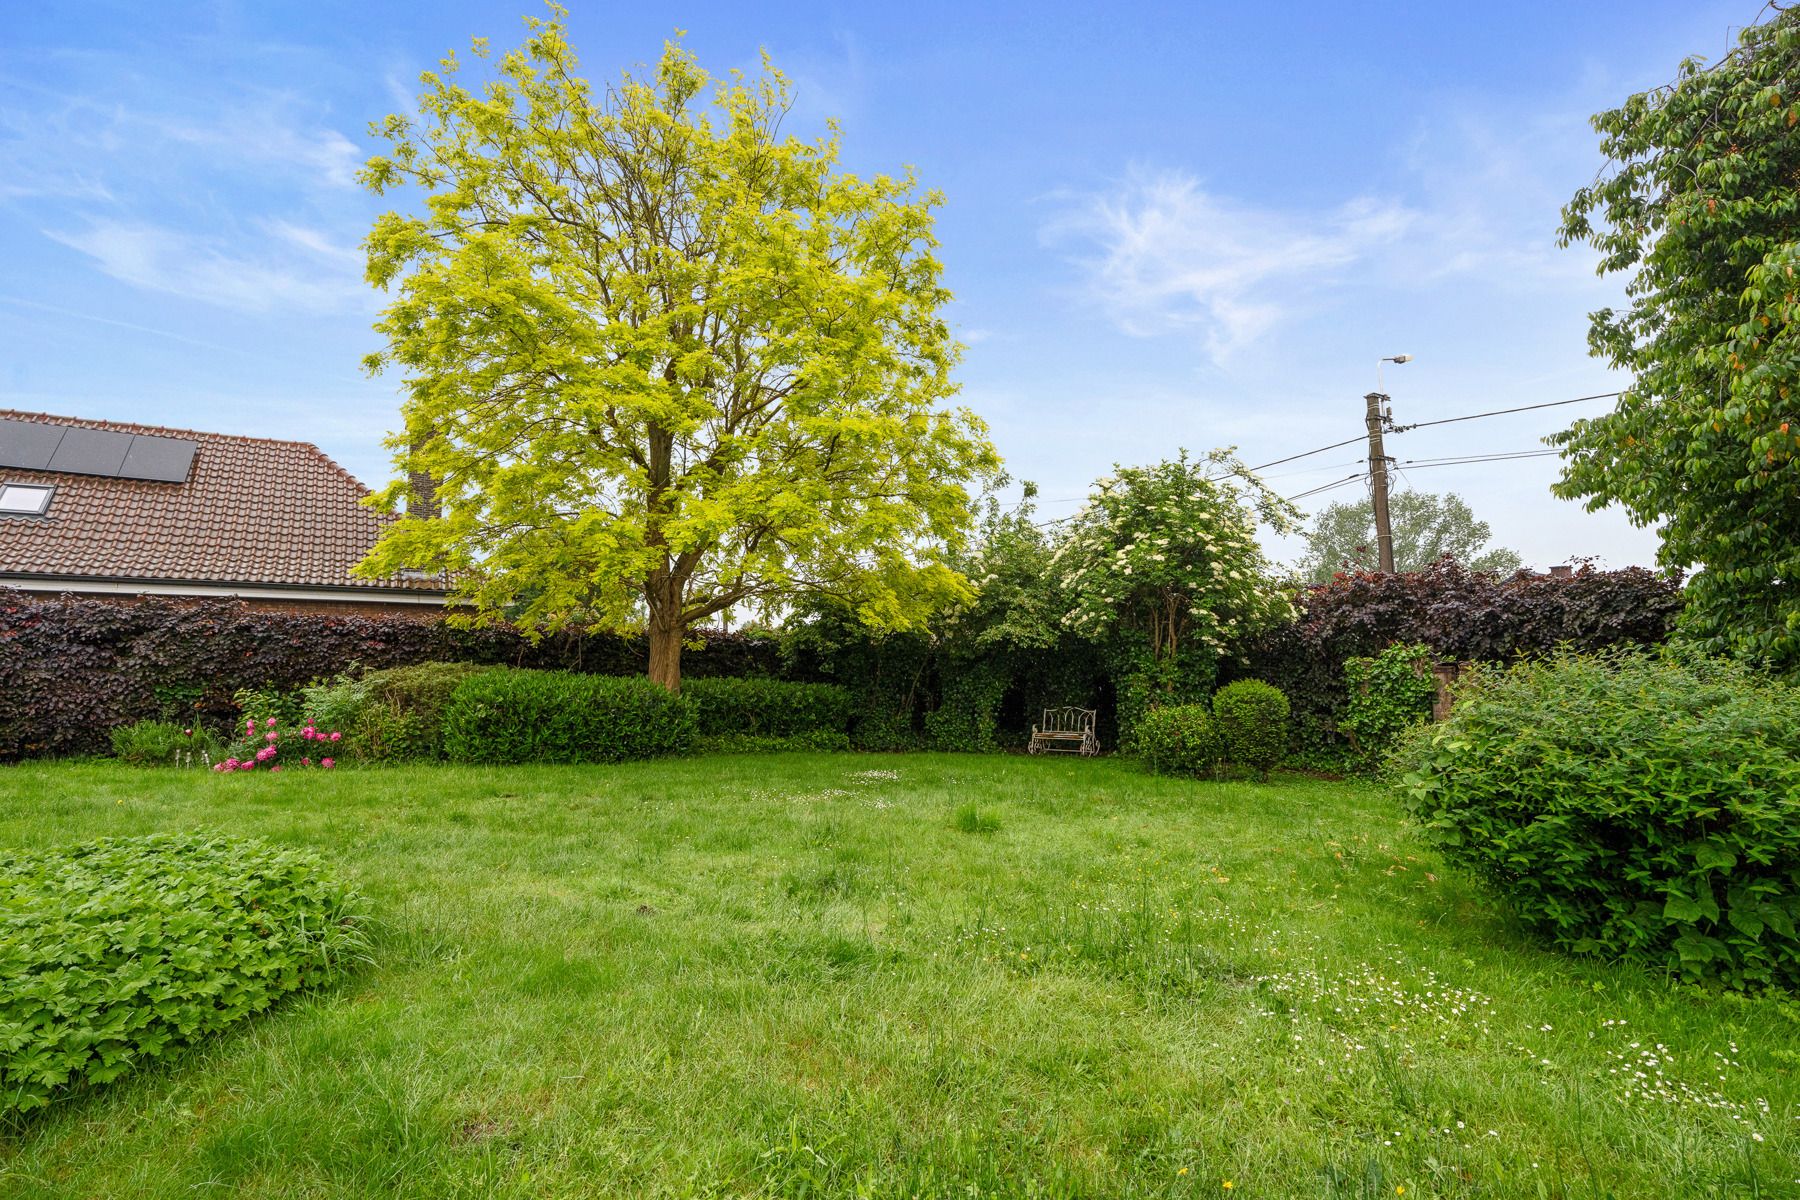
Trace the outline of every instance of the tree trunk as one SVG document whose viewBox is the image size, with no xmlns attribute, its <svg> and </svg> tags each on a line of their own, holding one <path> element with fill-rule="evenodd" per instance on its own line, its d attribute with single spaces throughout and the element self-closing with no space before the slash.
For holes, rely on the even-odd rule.
<svg viewBox="0 0 1800 1200">
<path fill-rule="evenodd" d="M 661 612 L 661 606 L 653 605 L 648 626 L 649 658 L 649 678 L 672 692 L 679 692 L 681 680 L 681 658 L 684 631 L 681 625 L 679 608 Z"/>
</svg>

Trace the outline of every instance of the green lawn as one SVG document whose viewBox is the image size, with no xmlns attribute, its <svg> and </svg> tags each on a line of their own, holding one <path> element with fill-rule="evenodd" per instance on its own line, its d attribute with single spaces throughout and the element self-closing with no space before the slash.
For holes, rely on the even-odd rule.
<svg viewBox="0 0 1800 1200">
<path fill-rule="evenodd" d="M 41 846 L 108 835 L 203 827 L 317 848 L 361 883 L 380 919 L 373 962 L 334 991 L 288 1004 L 172 1061 L 41 1114 L 0 1146 L 0 1196 L 379 1196 L 1800 1196 L 1800 1002 L 1699 991 L 1540 950 L 1417 842 L 1383 790 L 1318 781 L 1204 784 L 1149 778 L 1124 762 L 985 757 L 796 755 L 716 758 L 609 768 L 403 769 L 228 777 L 82 764 L 0 768 L 0 843 Z"/>
</svg>

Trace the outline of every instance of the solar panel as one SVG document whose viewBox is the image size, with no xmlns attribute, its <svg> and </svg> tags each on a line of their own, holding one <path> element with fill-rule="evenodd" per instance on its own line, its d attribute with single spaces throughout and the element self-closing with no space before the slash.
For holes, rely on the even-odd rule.
<svg viewBox="0 0 1800 1200">
<path fill-rule="evenodd" d="M 116 476 L 130 446 L 133 435 L 107 430 L 76 427 L 68 427 L 46 470 L 91 475 Z"/>
<path fill-rule="evenodd" d="M 0 468 L 41 470 L 46 468 L 66 431 L 66 427 L 8 419 L 0 419 Z"/>
<path fill-rule="evenodd" d="M 0 468 L 41 470 L 160 482 L 185 482 L 198 446 L 195 440 L 0 418 Z"/>
<path fill-rule="evenodd" d="M 118 473 L 121 478 L 169 482 L 186 482 L 198 444 L 193 440 L 144 435 L 135 435 Z"/>
</svg>

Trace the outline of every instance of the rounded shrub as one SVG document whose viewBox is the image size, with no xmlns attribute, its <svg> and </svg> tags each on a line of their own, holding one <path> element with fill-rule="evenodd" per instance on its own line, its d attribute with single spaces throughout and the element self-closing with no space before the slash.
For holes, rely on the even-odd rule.
<svg viewBox="0 0 1800 1200">
<path fill-rule="evenodd" d="M 68 849 L 0 852 L 0 912 L 5 914 L 4 936 L 0 936 L 0 1120 L 47 1104 L 63 1091 L 101 1084 L 267 1008 L 287 993 L 321 984 L 367 953 L 359 898 L 314 854 L 255 841 L 189 833 L 96 841 Z"/>
<path fill-rule="evenodd" d="M 1164 706 L 1148 710 L 1138 720 L 1135 746 L 1151 769 L 1160 774 L 1195 776 L 1211 774 L 1221 756 L 1221 746 L 1216 724 L 1210 710 L 1203 704 Z"/>
<path fill-rule="evenodd" d="M 622 677 L 498 668 L 470 675 L 455 688 L 443 712 L 443 741 L 446 758 L 458 762 L 492 764 L 611 762 L 685 753 L 693 748 L 697 730 L 692 702 L 643 677 Z"/>
<path fill-rule="evenodd" d="M 1611 653 L 1476 670 L 1446 721 L 1412 731 L 1395 754 L 1401 793 L 1412 814 L 1449 860 L 1473 871 L 1510 902 L 1523 919 L 1563 949 L 1661 966 L 1690 978 L 1715 977 L 1735 986 L 1800 982 L 1800 690 L 1727 663 Z"/>
<path fill-rule="evenodd" d="M 1266 779 L 1270 769 L 1282 759 L 1288 744 L 1289 700 L 1280 689 L 1259 680 L 1242 680 L 1222 687 L 1214 694 L 1212 706 L 1225 760 L 1253 769 Z"/>
</svg>

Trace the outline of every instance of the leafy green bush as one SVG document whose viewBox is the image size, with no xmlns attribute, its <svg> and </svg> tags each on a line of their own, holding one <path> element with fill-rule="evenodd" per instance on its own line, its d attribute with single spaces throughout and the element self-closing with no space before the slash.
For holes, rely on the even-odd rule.
<svg viewBox="0 0 1800 1200">
<path fill-rule="evenodd" d="M 849 726 L 854 702 L 846 689 L 832 684 L 796 683 L 764 678 L 693 678 L 683 681 L 681 695 L 692 706 L 700 737 L 762 736 L 788 738 L 820 732 L 845 733 Z"/>
<path fill-rule="evenodd" d="M 1164 774 L 1198 776 L 1212 774 L 1221 756 L 1222 749 L 1217 725 L 1210 710 L 1202 704 L 1168 706 L 1149 710 L 1137 721 L 1136 748 L 1154 772 Z"/>
<path fill-rule="evenodd" d="M 1284 755 L 1288 742 L 1289 700 L 1278 688 L 1258 680 L 1242 680 L 1218 689 L 1212 703 L 1224 759 L 1241 766 L 1253 769 L 1266 779 L 1270 770 Z"/>
<path fill-rule="evenodd" d="M 221 757 L 219 740 L 203 727 L 178 725 L 170 722 L 144 720 L 112 729 L 110 737 L 114 756 L 128 764 L 141 767 L 173 766 L 203 767 Z"/>
<path fill-rule="evenodd" d="M 304 715 L 305 694 L 302 689 L 285 690 L 274 688 L 242 688 L 233 693 L 233 701 L 244 719 L 254 720 L 259 726 L 272 717 L 283 727 L 300 724 Z"/>
<path fill-rule="evenodd" d="M 340 730 L 344 735 L 343 757 L 359 761 L 378 762 L 443 759 L 443 711 L 455 689 L 472 674 L 484 669 L 474 664 L 458 662 L 431 662 L 374 672 L 354 681 L 346 679 L 306 689 L 305 714 L 320 727 Z"/>
<path fill-rule="evenodd" d="M 1733 985 L 1800 982 L 1800 690 L 1722 663 L 1618 654 L 1477 670 L 1446 721 L 1413 730 L 1396 753 L 1403 799 L 1448 859 L 1477 873 L 1555 944 L 1573 951 L 1661 964 L 1690 978 L 1716 976 Z"/>
<path fill-rule="evenodd" d="M 1343 717 L 1338 722 L 1339 729 L 1351 738 L 1357 757 L 1366 766 L 1384 761 L 1406 729 L 1431 717 L 1436 688 L 1429 668 L 1435 655 L 1427 645 L 1416 644 L 1395 644 L 1374 657 L 1355 657 L 1346 661 L 1344 668 L 1348 696 Z"/>
<path fill-rule="evenodd" d="M 271 1005 L 284 994 L 319 984 L 366 951 L 359 900 L 315 855 L 254 841 L 190 833 L 98 841 L 51 851 L 0 852 L 0 1118 L 45 1106 L 63 1089 L 103 1083 Z"/>
<path fill-rule="evenodd" d="M 500 668 L 470 675 L 457 686 L 443 710 L 444 755 L 453 761 L 490 764 L 609 762 L 685 753 L 692 749 L 697 731 L 692 702 L 642 677 L 619 677 Z"/>
</svg>

